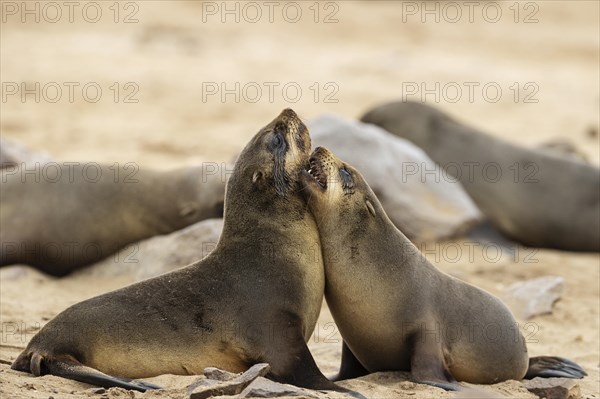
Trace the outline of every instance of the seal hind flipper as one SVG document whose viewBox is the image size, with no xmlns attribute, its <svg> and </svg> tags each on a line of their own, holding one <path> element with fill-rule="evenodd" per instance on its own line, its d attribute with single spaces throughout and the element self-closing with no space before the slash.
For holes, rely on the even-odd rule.
<svg viewBox="0 0 600 399">
<path fill-rule="evenodd" d="M 82 364 L 71 356 L 68 355 L 54 358 L 36 352 L 27 354 L 21 354 L 10 367 L 15 370 L 29 372 L 35 376 L 39 376 L 48 374 L 106 388 L 116 387 L 143 392 L 154 389 L 160 389 L 161 387 L 150 383 L 111 376 L 103 373 L 95 369 Z"/>
<path fill-rule="evenodd" d="M 529 359 L 529 367 L 525 376 L 524 379 L 531 379 L 535 377 L 539 377 L 548 378 L 552 377 L 575 378 L 579 379 L 587 376 L 587 372 L 578 364 L 568 359 L 560 357 L 544 356 L 534 357 Z"/>
<path fill-rule="evenodd" d="M 143 392 L 153 389 L 160 389 L 160 387 L 146 382 L 140 382 L 108 375 L 101 372 L 93 368 L 84 365 L 76 361 L 53 360 L 45 362 L 49 374 L 81 382 L 99 386 L 106 388 L 116 387 Z"/>
<path fill-rule="evenodd" d="M 349 379 L 356 378 L 369 374 L 369 371 L 362 365 L 351 351 L 347 345 L 345 341 L 343 341 L 341 358 L 341 362 L 340 369 L 337 375 L 330 378 L 331 381 L 337 381 Z"/>
</svg>

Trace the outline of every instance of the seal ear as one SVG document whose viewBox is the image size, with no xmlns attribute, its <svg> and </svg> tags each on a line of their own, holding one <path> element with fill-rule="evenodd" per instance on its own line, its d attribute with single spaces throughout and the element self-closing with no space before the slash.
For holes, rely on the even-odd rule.
<svg viewBox="0 0 600 399">
<path fill-rule="evenodd" d="M 372 204 L 369 200 L 366 200 L 366 206 L 369 211 L 372 215 L 372 216 L 376 216 L 376 213 L 374 208 Z"/>
<path fill-rule="evenodd" d="M 252 179 L 253 184 L 255 184 L 258 180 L 262 178 L 263 176 L 262 172 L 257 170 L 257 171 L 254 172 Z"/>
</svg>

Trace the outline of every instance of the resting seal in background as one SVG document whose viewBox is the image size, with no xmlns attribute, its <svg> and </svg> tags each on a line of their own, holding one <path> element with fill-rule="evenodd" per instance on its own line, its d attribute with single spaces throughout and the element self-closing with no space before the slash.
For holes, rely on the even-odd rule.
<svg viewBox="0 0 600 399">
<path fill-rule="evenodd" d="M 215 248 L 223 227 L 223 219 L 206 219 L 169 234 L 156 236 L 128 245 L 113 255 L 78 271 L 73 275 L 84 275 L 93 278 L 103 278 L 121 276 L 129 283 L 140 281 L 182 268 L 203 259 Z"/>
<path fill-rule="evenodd" d="M 243 371 L 253 364 L 267 362 L 271 367 L 269 377 L 277 381 L 314 389 L 347 391 L 328 380 L 319 370 L 306 344 L 314 328 L 321 308 L 324 286 L 324 273 L 317 227 L 300 194 L 299 174 L 308 163 L 310 140 L 308 130 L 292 110 L 288 109 L 253 137 L 239 156 L 226 190 L 223 232 L 214 251 L 201 261 L 182 269 L 84 301 L 69 308 L 49 322 L 30 342 L 13 364 L 12 368 L 39 375 L 48 373 L 98 385 L 144 390 L 148 386 L 119 379 L 106 374 L 127 378 L 140 378 L 164 374 L 201 374 L 204 368 L 211 366 L 235 372 Z"/>
<path fill-rule="evenodd" d="M 14 141 L 3 138 L 0 138 L 0 172 L 3 172 L 3 169 L 8 168 L 6 169 L 14 168 L 22 164 L 42 164 L 53 161 L 52 159 L 46 152 L 36 152 Z"/>
<path fill-rule="evenodd" d="M 526 245 L 578 251 L 600 251 L 600 168 L 544 150 L 536 150 L 519 147 L 460 123 L 434 108 L 420 103 L 404 102 L 393 102 L 374 108 L 362 117 L 363 122 L 375 124 L 398 136 L 408 139 L 420 147 L 436 162 L 459 180 L 481 210 L 502 233 Z"/>
<path fill-rule="evenodd" d="M 326 279 L 325 297 L 344 341 L 339 379 L 357 377 L 371 372 L 391 370 L 410 371 L 416 381 L 451 390 L 459 389 L 458 381 L 482 384 L 490 384 L 510 379 L 532 378 L 536 376 L 581 378 L 586 375 L 581 367 L 566 359 L 551 357 L 528 358 L 526 344 L 510 311 L 499 299 L 484 291 L 437 270 L 390 221 L 374 193 L 357 170 L 341 161 L 324 148 L 317 148 L 310 159 L 311 170 L 302 176 L 309 199 L 309 208 L 318 224 L 325 265 Z"/>
<path fill-rule="evenodd" d="M 427 176 L 442 174 L 441 168 L 437 165 L 419 148 L 407 140 L 397 137 L 378 127 L 333 115 L 323 115 L 308 123 L 314 145 L 327 147 L 344 159 L 359 168 L 377 195 L 393 223 L 400 229 L 415 243 L 435 242 L 463 234 L 480 221 L 482 215 L 461 185 L 448 182 L 443 179 L 425 178 L 423 171 L 427 171 Z"/>
<path fill-rule="evenodd" d="M 220 174 L 209 174 L 200 166 L 163 172 L 143 169 L 128 168 L 77 162 L 73 163 L 49 163 L 42 166 L 21 165 L 5 172 L 0 183 L 0 225 L 0 266 L 15 264 L 27 264 L 54 276 L 61 276 L 106 257 L 128 244 L 156 235 L 169 233 L 204 219 L 222 216 L 225 182 Z"/>
</svg>

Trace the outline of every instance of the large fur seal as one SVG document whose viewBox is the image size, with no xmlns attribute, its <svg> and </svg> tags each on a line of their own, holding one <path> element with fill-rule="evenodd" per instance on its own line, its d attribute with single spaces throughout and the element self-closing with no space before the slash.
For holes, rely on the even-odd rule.
<svg viewBox="0 0 600 399">
<path fill-rule="evenodd" d="M 219 173 L 208 173 L 209 168 L 199 166 L 168 171 L 160 171 L 138 168 L 134 164 L 115 166 L 92 163 L 69 162 L 61 163 L 52 162 L 44 164 L 25 164 L 18 167 L 6 168 L 0 184 L 0 225 L 0 266 L 15 264 L 28 264 L 54 276 L 61 276 L 106 257 L 128 244 L 156 235 L 169 233 L 201 220 L 222 215 L 225 181 Z"/>
<path fill-rule="evenodd" d="M 416 381 L 452 390 L 460 388 L 456 381 L 484 384 L 536 376 L 582 377 L 585 373 L 579 366 L 565 359 L 550 357 L 528 358 L 526 344 L 510 311 L 499 299 L 484 291 L 437 270 L 390 221 L 377 198 L 358 171 L 338 159 L 325 148 L 317 148 L 310 159 L 310 171 L 302 175 L 309 200 L 309 207 L 317 222 L 320 234 L 326 273 L 326 299 L 345 343 L 339 379 L 355 377 L 371 372 L 389 370 L 410 371 Z"/>
<path fill-rule="evenodd" d="M 393 102 L 372 109 L 361 118 L 363 122 L 375 124 L 401 137 L 407 138 L 420 147 L 452 176 L 460 181 L 484 214 L 506 235 L 526 245 L 580 251 L 600 251 L 600 169 L 575 159 L 558 155 L 550 151 L 522 148 L 478 131 L 455 120 L 435 108 L 420 103 L 406 102 Z"/>
<path fill-rule="evenodd" d="M 223 232 L 215 250 L 201 261 L 183 269 L 135 284 L 76 304 L 54 318 L 35 336 L 13 364 L 11 368 L 40 375 L 48 373 L 98 385 L 144 390 L 147 386 L 137 382 L 128 382 L 108 375 L 124 378 L 139 378 L 161 374 L 200 374 L 205 367 L 214 366 L 238 373 L 256 363 L 267 362 L 272 366 L 269 377 L 277 381 L 314 389 L 347 391 L 328 380 L 319 370 L 306 344 L 314 328 L 321 308 L 324 286 L 324 273 L 317 227 L 300 194 L 299 174 L 307 164 L 311 145 L 308 130 L 292 110 L 287 109 L 254 136 L 239 156 L 226 190 Z"/>
</svg>

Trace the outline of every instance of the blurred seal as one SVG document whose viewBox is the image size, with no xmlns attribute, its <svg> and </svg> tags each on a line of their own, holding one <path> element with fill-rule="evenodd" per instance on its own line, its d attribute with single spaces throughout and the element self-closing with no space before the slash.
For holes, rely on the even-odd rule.
<svg viewBox="0 0 600 399">
<path fill-rule="evenodd" d="M 299 174 L 306 166 L 310 150 L 310 139 L 307 128 L 289 108 L 255 135 L 239 156 L 232 175 L 227 183 L 223 231 L 216 248 L 206 258 L 188 267 L 93 298 L 72 306 L 45 325 L 13 363 L 13 368 L 39 375 L 48 373 L 102 386 L 119 386 L 143 391 L 149 387 L 143 383 L 124 380 L 166 374 L 201 374 L 204 368 L 211 366 L 235 372 L 243 371 L 254 364 L 268 362 L 271 367 L 269 377 L 277 381 L 314 389 L 346 391 L 327 379 L 319 370 L 306 344 L 315 326 L 321 307 L 325 281 L 317 227 L 301 196 Z"/>
<path fill-rule="evenodd" d="M 204 166 L 164 171 L 141 169 L 132 163 L 111 166 L 94 163 L 66 162 L 62 163 L 51 162 L 43 164 L 23 164 L 5 169 L 1 177 L 0 207 L 0 266 L 15 264 L 27 264 L 54 276 L 61 276 L 111 255 L 127 244 L 156 235 L 169 233 L 204 219 L 221 216 L 224 198 L 225 180 L 219 173 L 207 173 Z"/>
<path fill-rule="evenodd" d="M 459 389 L 458 381 L 485 384 L 526 377 L 545 376 L 580 378 L 586 374 L 579 366 L 565 359 L 552 357 L 528 358 L 526 344 L 510 311 L 499 299 L 484 291 L 437 270 L 390 221 L 374 193 L 357 170 L 337 158 L 325 148 L 317 148 L 310 159 L 310 173 L 305 173 L 303 179 L 309 201 L 309 208 L 318 222 L 326 273 L 326 299 L 344 341 L 341 369 L 337 379 L 352 378 L 372 372 L 390 370 L 410 371 L 416 381 L 451 390 Z"/>
<path fill-rule="evenodd" d="M 406 102 L 393 102 L 372 109 L 361 118 L 363 122 L 375 124 L 394 134 L 408 139 L 420 147 L 452 176 L 459 180 L 481 210 L 501 232 L 526 245 L 577 251 L 600 251 L 600 169 L 571 157 L 562 156 L 551 150 L 522 148 L 478 131 L 455 120 L 438 110 L 420 103 Z"/>
</svg>

